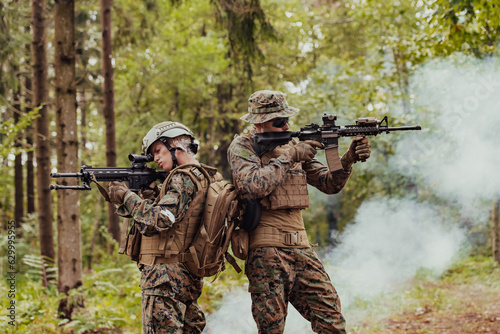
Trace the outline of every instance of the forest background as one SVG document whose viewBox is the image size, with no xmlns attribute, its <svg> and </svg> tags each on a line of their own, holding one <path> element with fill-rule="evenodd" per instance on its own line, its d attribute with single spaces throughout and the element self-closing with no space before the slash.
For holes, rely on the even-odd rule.
<svg viewBox="0 0 500 334">
<path fill-rule="evenodd" d="M 416 279 L 438 279 L 471 267 L 498 279 L 500 256 L 500 180 L 498 173 L 500 82 L 498 47 L 500 35 L 500 8 L 495 2 L 478 0 L 396 1 L 257 1 L 253 0 L 131 1 L 0 1 L 0 140 L 0 200 L 2 263 L 2 308 L 0 329 L 4 332 L 140 332 L 140 294 L 137 269 L 126 257 L 116 254 L 120 223 L 95 189 L 89 192 L 49 191 L 49 172 L 77 172 L 82 164 L 97 166 L 128 166 L 128 153 L 139 153 L 142 138 L 153 125 L 166 119 L 185 123 L 201 142 L 199 161 L 216 166 L 228 180 L 230 176 L 225 151 L 235 134 L 250 130 L 239 118 L 246 113 L 248 96 L 259 88 L 286 91 L 289 104 L 302 110 L 290 123 L 293 131 L 310 122 L 319 123 L 324 112 L 337 114 L 339 125 L 352 124 L 359 116 L 388 117 L 391 126 L 421 124 L 422 132 L 382 135 L 371 138 L 372 156 L 366 163 L 357 163 L 349 183 L 340 194 L 329 196 L 310 189 L 312 207 L 303 213 L 310 240 L 315 243 L 341 296 L 352 330 L 379 306 L 372 301 Z M 245 277 L 228 269 L 214 282 L 207 281 L 201 302 L 209 317 L 208 332 L 255 332 L 251 318 Z M 291 314 L 287 332 L 305 333 L 308 328 Z M 350 140 L 341 140 L 341 150 L 346 150 Z M 228 326 L 228 319 L 238 320 Z"/>
</svg>

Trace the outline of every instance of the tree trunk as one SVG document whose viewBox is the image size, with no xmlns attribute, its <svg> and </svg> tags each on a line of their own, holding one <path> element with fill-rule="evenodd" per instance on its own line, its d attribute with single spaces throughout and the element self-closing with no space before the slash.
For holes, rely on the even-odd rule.
<svg viewBox="0 0 500 334">
<path fill-rule="evenodd" d="M 494 202 L 493 212 L 492 233 L 493 239 L 492 237 L 493 249 L 493 256 L 495 261 L 500 264 L 500 199 Z"/>
<path fill-rule="evenodd" d="M 49 190 L 51 165 L 50 159 L 51 153 L 49 127 L 49 120 L 47 104 L 47 68 L 46 49 L 45 26 L 45 0 L 32 0 L 32 17 L 33 39 L 32 43 L 33 55 L 33 103 L 36 108 L 42 105 L 39 111 L 39 116 L 35 122 L 35 138 L 37 170 L 37 191 L 39 234 L 41 255 L 55 260 L 55 253 L 53 235 L 53 227 L 52 198 Z"/>
<path fill-rule="evenodd" d="M 217 163 L 219 166 L 219 171 L 225 179 L 230 179 L 232 175 L 230 167 L 227 158 L 227 151 L 233 138 L 234 137 L 226 135 L 219 138 L 219 146 L 217 150 Z M 229 102 L 232 101 L 234 94 L 234 87 L 230 84 L 219 84 L 217 87 L 217 105 L 219 115 L 226 115 L 232 113 L 228 109 Z M 239 120 L 226 117 L 222 121 L 222 123 L 218 129 L 219 133 L 226 134 L 232 134 L 239 133 L 241 129 L 241 125 Z"/>
<path fill-rule="evenodd" d="M 117 158 L 116 150 L 115 127 L 114 98 L 113 68 L 112 63 L 112 48 L 111 25 L 111 14 L 112 0 L 101 0 L 101 19 L 102 41 L 102 70 L 104 78 L 104 95 L 103 112 L 105 120 L 106 130 L 106 161 L 108 167 L 115 167 Z M 108 203 L 108 229 L 112 237 L 119 242 L 120 234 L 119 218 L 115 213 L 115 207 L 110 203 Z"/>
<path fill-rule="evenodd" d="M 85 91 L 84 87 L 78 90 L 79 99 L 80 119 L 80 165 L 85 165 L 86 164 L 85 160 L 87 156 L 86 144 L 87 142 L 86 138 L 87 118 L 87 104 Z"/>
<path fill-rule="evenodd" d="M 78 150 L 78 136 L 76 102 L 75 61 L 76 54 L 75 49 L 75 8 L 74 0 L 60 0 L 55 2 L 54 11 L 55 43 L 55 58 L 54 62 L 55 78 L 55 96 L 57 139 L 56 143 L 58 172 L 75 172 L 79 169 Z M 82 286 L 82 265 L 80 231 L 79 192 L 72 190 L 58 190 L 57 195 L 57 205 L 58 213 L 57 217 L 58 235 L 58 290 L 67 294 L 69 290 Z M 59 311 L 64 313 L 65 318 L 71 318 L 71 314 L 75 305 L 74 301 L 62 300 L 59 306 Z M 77 181 L 74 177 L 60 181 L 64 185 L 76 185 Z"/>
<path fill-rule="evenodd" d="M 91 270 L 92 269 L 92 265 L 95 246 L 100 232 L 100 225 L 102 208 L 103 198 L 102 196 L 98 196 L 97 202 L 96 205 L 96 213 L 94 223 L 92 236 L 90 246 L 88 257 L 88 264 L 87 269 Z"/>
<path fill-rule="evenodd" d="M 28 130 L 28 134 L 26 138 L 26 142 L 29 149 L 31 149 L 27 153 L 26 169 L 27 179 L 27 214 L 32 214 L 36 211 L 35 206 L 35 196 L 34 189 L 35 191 L 34 182 L 35 178 L 34 177 L 34 154 L 32 149 L 33 147 L 33 135 L 32 133 L 33 129 L 31 126 Z M 27 112 L 32 111 L 28 110 Z"/>
<path fill-rule="evenodd" d="M 26 143 L 28 150 L 27 150 L 26 173 L 27 174 L 26 179 L 27 185 L 26 189 L 27 195 L 27 214 L 31 214 L 35 212 L 34 180 L 34 167 L 33 160 L 34 162 L 33 145 L 33 127 L 29 126 L 26 130 Z M 24 100 L 25 102 L 25 107 L 24 109 L 26 114 L 32 111 L 32 83 L 31 76 L 28 74 L 25 78 L 25 82 L 26 92 Z"/>
<path fill-rule="evenodd" d="M 410 85 L 409 80 L 410 72 L 407 66 L 406 61 L 402 55 L 402 53 L 398 48 L 397 50 L 393 48 L 393 55 L 398 74 L 398 78 L 397 82 L 402 96 L 403 110 L 408 115 L 411 111 L 409 100 L 410 92 Z"/>
<path fill-rule="evenodd" d="M 23 177 L 22 154 L 21 148 L 22 146 L 22 132 L 15 141 L 13 146 L 20 151 L 15 155 L 14 169 L 15 205 L 15 215 L 16 231 L 20 232 L 21 223 L 24 216 L 24 182 Z M 19 122 L 21 110 L 20 83 L 19 83 L 18 88 L 14 92 L 13 102 L 14 116 L 13 118 L 15 123 Z M 14 68 L 14 72 L 18 72 L 18 68 Z M 19 76 L 16 77 L 19 79 Z"/>
</svg>

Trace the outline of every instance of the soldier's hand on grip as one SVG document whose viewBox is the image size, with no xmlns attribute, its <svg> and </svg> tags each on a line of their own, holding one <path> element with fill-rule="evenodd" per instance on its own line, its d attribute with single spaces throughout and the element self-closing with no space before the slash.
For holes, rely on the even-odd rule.
<svg viewBox="0 0 500 334">
<path fill-rule="evenodd" d="M 154 199 L 159 195 L 160 191 L 156 182 L 152 182 L 148 187 L 147 189 L 143 190 L 142 189 L 139 191 L 139 195 L 144 199 Z"/>
<path fill-rule="evenodd" d="M 322 148 L 323 146 L 322 144 L 316 141 L 304 141 L 300 142 L 289 149 L 290 156 L 294 162 L 309 162 L 313 159 L 317 152 L 316 148 Z"/>
<path fill-rule="evenodd" d="M 111 204 L 120 205 L 122 204 L 127 193 L 131 190 L 126 186 L 124 182 L 121 182 L 113 181 L 108 184 L 108 191 Z"/>
<path fill-rule="evenodd" d="M 365 162 L 370 156 L 371 150 L 371 146 L 368 138 L 362 135 L 359 135 L 354 138 L 351 147 L 354 143 L 355 145 L 354 150 L 355 158 L 356 158 L 355 162 L 360 161 Z"/>
<path fill-rule="evenodd" d="M 346 164 L 351 165 L 358 161 L 366 161 L 370 157 L 371 147 L 368 139 L 363 135 L 357 135 L 352 141 L 348 150 L 342 158 L 344 159 Z"/>
</svg>

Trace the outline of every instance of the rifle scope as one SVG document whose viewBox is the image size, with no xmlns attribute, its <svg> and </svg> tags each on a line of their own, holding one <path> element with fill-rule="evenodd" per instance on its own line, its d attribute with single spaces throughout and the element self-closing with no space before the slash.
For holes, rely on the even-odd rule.
<svg viewBox="0 0 500 334">
<path fill-rule="evenodd" d="M 143 155 L 145 154 L 136 154 L 130 153 L 128 156 L 129 161 L 136 163 L 145 163 L 154 161 L 154 156 L 151 154 Z"/>
</svg>

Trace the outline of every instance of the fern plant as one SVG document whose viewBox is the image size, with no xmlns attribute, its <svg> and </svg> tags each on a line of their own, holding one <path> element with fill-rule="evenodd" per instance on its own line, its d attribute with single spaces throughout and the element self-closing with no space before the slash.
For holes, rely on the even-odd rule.
<svg viewBox="0 0 500 334">
<path fill-rule="evenodd" d="M 39 255 L 30 254 L 26 254 L 23 258 L 23 263 L 26 264 L 29 268 L 27 271 L 27 275 L 34 280 L 38 280 L 42 281 L 43 286 L 56 285 L 57 280 L 58 270 L 57 266 L 55 266 L 54 260 L 48 257 Z"/>
</svg>

